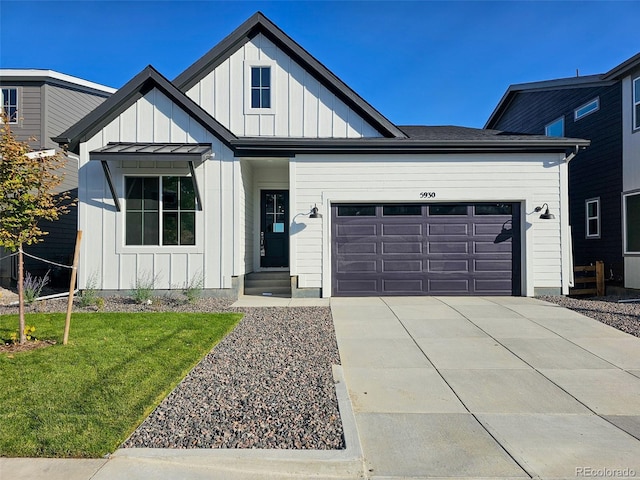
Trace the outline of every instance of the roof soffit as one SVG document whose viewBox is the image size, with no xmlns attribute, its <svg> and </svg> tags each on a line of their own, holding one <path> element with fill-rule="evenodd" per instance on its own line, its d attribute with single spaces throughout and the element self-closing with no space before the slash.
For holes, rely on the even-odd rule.
<svg viewBox="0 0 640 480">
<path fill-rule="evenodd" d="M 361 97 L 320 62 L 260 12 L 257 12 L 229 35 L 173 80 L 173 84 L 183 92 L 187 91 L 244 45 L 256 36 L 261 33 L 310 73 L 323 85 L 371 124 L 385 137 L 405 138 L 403 132 Z"/>
</svg>

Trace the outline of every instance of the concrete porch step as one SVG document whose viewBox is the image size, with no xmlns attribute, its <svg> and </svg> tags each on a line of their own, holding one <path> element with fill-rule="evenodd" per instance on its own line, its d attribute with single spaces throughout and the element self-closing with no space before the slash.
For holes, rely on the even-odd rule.
<svg viewBox="0 0 640 480">
<path fill-rule="evenodd" d="M 267 271 L 265 272 L 253 272 L 245 276 L 244 283 L 244 295 L 257 295 L 270 294 L 274 296 L 291 296 L 291 283 L 289 271 Z"/>
</svg>

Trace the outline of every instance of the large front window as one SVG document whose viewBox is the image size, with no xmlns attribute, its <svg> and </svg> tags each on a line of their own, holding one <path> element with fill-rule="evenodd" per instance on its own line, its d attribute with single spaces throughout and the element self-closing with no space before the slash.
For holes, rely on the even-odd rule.
<svg viewBox="0 0 640 480">
<path fill-rule="evenodd" d="M 640 192 L 624 196 L 624 209 L 625 231 L 625 253 L 636 254 L 640 254 Z"/>
<path fill-rule="evenodd" d="M 126 213 L 125 228 L 126 245 L 195 245 L 195 225 L 196 195 L 191 177 L 164 176 L 160 177 L 125 177 L 126 201 Z"/>
</svg>

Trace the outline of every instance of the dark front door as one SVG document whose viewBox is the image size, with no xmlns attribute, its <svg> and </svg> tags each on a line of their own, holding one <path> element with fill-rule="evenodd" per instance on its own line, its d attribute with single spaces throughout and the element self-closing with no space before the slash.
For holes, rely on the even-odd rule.
<svg viewBox="0 0 640 480">
<path fill-rule="evenodd" d="M 261 222 L 260 243 L 261 267 L 289 267 L 289 216 L 288 212 L 289 194 L 288 190 L 263 190 L 261 193 Z"/>
</svg>

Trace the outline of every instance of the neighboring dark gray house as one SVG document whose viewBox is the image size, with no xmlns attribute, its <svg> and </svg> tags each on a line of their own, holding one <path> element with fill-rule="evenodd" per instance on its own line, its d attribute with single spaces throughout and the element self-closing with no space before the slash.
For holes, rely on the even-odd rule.
<svg viewBox="0 0 640 480">
<path fill-rule="evenodd" d="M 20 141 L 28 141 L 34 150 L 58 149 L 58 145 L 50 139 L 60 134 L 108 98 L 116 90 L 106 86 L 50 70 L 28 69 L 0 69 L 1 108 L 10 118 L 12 131 Z M 77 209 L 73 207 L 70 213 L 62 217 L 59 221 L 43 225 L 43 230 L 50 232 L 42 243 L 26 248 L 25 251 L 57 262 L 69 263 L 73 251 L 77 226 Z M 59 191 L 70 191 L 73 198 L 77 198 L 78 176 L 77 156 L 70 156 L 64 171 L 65 177 Z M 15 276 L 15 262 L 3 261 L 0 264 L 0 284 L 7 285 Z M 35 275 L 43 275 L 49 269 L 45 264 L 26 259 L 26 270 Z M 67 277 L 62 271 L 52 270 L 53 279 L 62 281 L 61 277 Z"/>
<path fill-rule="evenodd" d="M 629 146 L 635 138 L 636 145 L 640 140 L 640 122 L 631 123 L 637 117 L 640 101 L 640 73 L 640 53 L 603 74 L 511 85 L 487 121 L 485 128 L 552 136 L 584 138 L 591 140 L 591 146 L 569 163 L 570 222 L 572 230 L 574 265 L 586 265 L 602 259 L 605 263 L 605 274 L 609 284 L 640 289 L 640 249 L 635 246 L 640 240 L 640 234 L 635 227 L 640 212 L 631 211 L 640 190 L 640 176 L 633 172 L 640 170 L 640 151 Z"/>
</svg>

